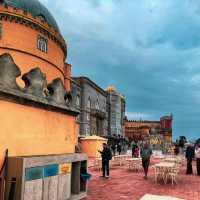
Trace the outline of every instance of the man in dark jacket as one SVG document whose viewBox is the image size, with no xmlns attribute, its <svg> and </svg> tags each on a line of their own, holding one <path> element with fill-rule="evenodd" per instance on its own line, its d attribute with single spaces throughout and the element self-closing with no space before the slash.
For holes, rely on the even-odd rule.
<svg viewBox="0 0 200 200">
<path fill-rule="evenodd" d="M 122 147 L 121 149 L 121 144 L 119 143 L 118 142 L 117 149 L 119 156 L 121 153 Z"/>
<path fill-rule="evenodd" d="M 195 156 L 195 154 L 194 147 L 191 145 L 189 145 L 186 150 L 186 154 L 187 164 L 187 169 L 186 174 L 193 174 L 192 162 Z"/>
<path fill-rule="evenodd" d="M 144 170 L 144 174 L 145 174 L 144 178 L 147 179 L 147 176 L 150 163 L 150 159 L 152 154 L 152 150 L 147 142 L 145 142 L 145 143 L 142 149 L 141 149 L 142 165 Z"/>
<path fill-rule="evenodd" d="M 103 143 L 103 151 L 98 151 L 101 153 L 102 161 L 102 166 L 103 176 L 101 177 L 109 178 L 109 161 L 112 159 L 112 155 L 111 151 L 108 147 L 106 143 Z"/>
<path fill-rule="evenodd" d="M 111 148 L 114 156 L 115 156 L 116 148 L 115 142 L 114 144 L 112 144 Z"/>
</svg>

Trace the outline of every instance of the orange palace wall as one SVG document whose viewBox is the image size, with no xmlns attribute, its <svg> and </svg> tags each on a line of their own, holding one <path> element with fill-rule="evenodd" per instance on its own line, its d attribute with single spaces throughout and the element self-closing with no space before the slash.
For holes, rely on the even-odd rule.
<svg viewBox="0 0 200 200">
<path fill-rule="evenodd" d="M 0 119 L 1 123 L 0 130 L 0 168 L 1 164 L 2 153 L 8 148 L 9 150 L 9 156 L 44 155 L 70 153 L 74 153 L 77 140 L 78 126 L 75 120 L 75 116 L 68 115 L 27 106 L 0 100 Z M 47 83 L 49 83 L 56 78 L 60 78 L 65 84 L 67 92 L 70 90 L 71 66 L 65 63 L 67 48 L 64 40 L 61 35 L 52 28 L 46 23 L 37 18 L 33 18 L 32 14 L 26 13 L 26 14 L 21 10 L 15 9 L 11 7 L 6 8 L 0 4 L 0 14 L 3 16 L 0 21 L 0 55 L 4 53 L 8 53 L 13 57 L 14 61 L 20 69 L 23 75 L 25 73 L 36 67 L 40 68 L 42 72 L 46 74 Z M 47 39 L 48 43 L 48 48 L 47 53 L 40 51 L 37 46 L 37 41 L 39 35 Z M 17 81 L 22 88 L 24 84 L 20 77 Z M 24 19 L 25 23 L 21 23 Z"/>
<path fill-rule="evenodd" d="M 0 152 L 4 152 L 6 148 L 9 149 L 9 156 L 48 155 L 55 154 L 74 153 L 75 149 L 75 145 L 77 142 L 77 126 L 75 122 L 75 117 L 59 113 L 44 110 L 32 107 L 25 106 L 18 104 L 4 101 L 0 100 L 1 125 L 0 128 Z"/>
<path fill-rule="evenodd" d="M 10 53 L 13 57 L 17 65 L 19 66 L 23 74 L 30 70 L 30 68 L 38 67 L 39 66 L 41 70 L 45 73 L 49 82 L 53 79 L 59 77 L 64 81 L 64 75 L 63 77 L 64 69 L 64 53 L 60 47 L 52 40 L 48 39 L 48 53 L 42 52 L 37 48 L 37 39 L 39 35 L 45 37 L 40 33 L 35 30 L 30 28 L 23 25 L 12 22 L 6 21 L 2 21 L 2 36 L 0 40 L 0 54 L 6 53 Z"/>
</svg>

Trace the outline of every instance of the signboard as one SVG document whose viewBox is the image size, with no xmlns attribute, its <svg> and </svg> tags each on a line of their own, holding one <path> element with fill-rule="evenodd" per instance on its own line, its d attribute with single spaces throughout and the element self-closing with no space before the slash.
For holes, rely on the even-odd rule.
<svg viewBox="0 0 200 200">
<path fill-rule="evenodd" d="M 26 181 L 30 181 L 40 179 L 44 178 L 43 177 L 43 168 L 41 167 L 36 167 L 34 168 L 27 168 L 25 171 L 25 179 Z"/>
<path fill-rule="evenodd" d="M 71 173 L 71 163 L 63 163 L 65 164 L 60 164 L 59 167 L 59 174 L 64 174 L 62 175 L 67 174 Z"/>
<path fill-rule="evenodd" d="M 25 173 L 25 179 L 26 181 L 30 181 L 34 180 L 41 179 L 49 177 L 58 175 L 59 170 L 58 165 L 59 164 L 55 164 L 53 165 L 42 166 L 40 167 L 26 168 Z"/>
<path fill-rule="evenodd" d="M 56 164 L 52 165 L 44 166 L 44 175 L 45 179 L 47 177 L 55 176 L 58 175 L 58 166 L 59 165 Z"/>
</svg>

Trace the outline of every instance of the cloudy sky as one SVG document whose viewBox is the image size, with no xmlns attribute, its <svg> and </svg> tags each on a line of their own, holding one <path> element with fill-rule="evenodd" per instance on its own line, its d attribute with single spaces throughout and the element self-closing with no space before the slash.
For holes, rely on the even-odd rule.
<svg viewBox="0 0 200 200">
<path fill-rule="evenodd" d="M 115 85 L 118 90 L 126 96 L 127 106 L 127 114 L 130 119 L 143 119 L 147 120 L 158 119 L 163 115 L 173 113 L 174 118 L 173 127 L 175 138 L 181 135 L 185 135 L 190 138 L 200 137 L 200 1 L 196 0 L 91 0 L 40 0 L 54 15 L 59 25 L 61 31 L 68 44 L 68 60 L 73 66 L 73 76 L 85 75 L 89 77 L 103 88 L 105 88 L 109 85 Z"/>
</svg>

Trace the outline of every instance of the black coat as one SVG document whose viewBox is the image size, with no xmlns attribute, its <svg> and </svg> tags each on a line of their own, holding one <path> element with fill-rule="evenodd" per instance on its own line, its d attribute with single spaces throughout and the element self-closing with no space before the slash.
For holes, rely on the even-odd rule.
<svg viewBox="0 0 200 200">
<path fill-rule="evenodd" d="M 99 153 L 101 153 L 102 161 L 108 161 L 112 159 L 112 155 L 111 150 L 107 147 L 105 148 L 104 148 L 102 152 Z"/>
<path fill-rule="evenodd" d="M 121 152 L 121 145 L 119 143 L 117 146 L 117 151 L 120 152 Z"/>
<path fill-rule="evenodd" d="M 194 159 L 195 155 L 195 152 L 194 147 L 188 146 L 186 150 L 186 157 L 189 161 L 190 160 Z"/>
</svg>

